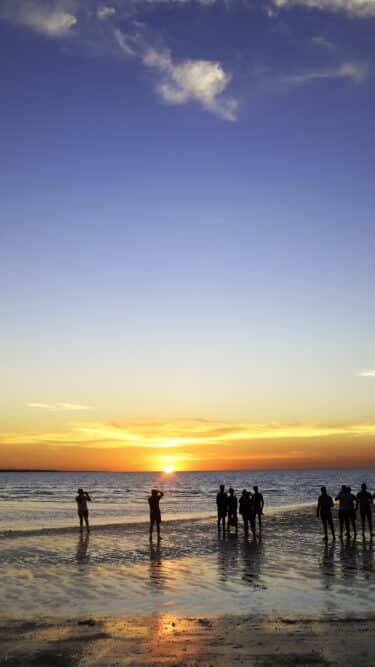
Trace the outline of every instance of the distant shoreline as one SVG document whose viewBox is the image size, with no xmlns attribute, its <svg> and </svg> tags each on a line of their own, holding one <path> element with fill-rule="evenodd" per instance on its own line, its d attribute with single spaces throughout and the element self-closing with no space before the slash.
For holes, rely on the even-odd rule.
<svg viewBox="0 0 375 667">
<path fill-rule="evenodd" d="M 250 469 L 195 470 L 175 470 L 172 475 L 178 474 L 215 473 L 219 474 L 231 472 L 236 473 L 269 473 L 301 471 L 328 470 L 375 470 L 375 465 L 364 466 L 362 465 L 352 465 L 350 466 L 327 466 L 317 467 L 295 468 L 274 468 L 260 469 L 256 468 Z M 142 470 L 136 471 L 126 470 L 122 470 L 70 469 L 34 469 L 30 468 L 4 469 L 0 469 L 0 473 L 60 473 L 70 474 L 75 473 L 83 474 L 87 473 L 114 474 L 168 474 L 163 470 Z"/>
</svg>

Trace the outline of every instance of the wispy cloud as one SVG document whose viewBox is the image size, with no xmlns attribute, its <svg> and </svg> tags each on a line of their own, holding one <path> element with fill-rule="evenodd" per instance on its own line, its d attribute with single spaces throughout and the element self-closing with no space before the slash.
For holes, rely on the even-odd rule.
<svg viewBox="0 0 375 667">
<path fill-rule="evenodd" d="M 97 8 L 97 17 L 102 20 L 109 18 L 110 16 L 114 16 L 116 14 L 116 10 L 115 7 L 111 6 L 106 6 L 102 5 Z"/>
<path fill-rule="evenodd" d="M 167 450 L 188 447 L 199 448 L 203 446 L 236 446 L 247 445 L 256 441 L 285 441 L 352 436 L 365 436 L 375 437 L 375 423 L 339 425 L 303 424 L 235 424 L 205 420 L 182 420 L 160 421 L 124 424 L 99 423 L 93 422 L 77 423 L 68 431 L 32 433 L 4 433 L 0 435 L 0 444 L 78 444 L 90 447 L 124 447 L 129 446 L 142 448 Z M 39 407 L 46 407 L 48 404 L 32 404 Z"/>
<path fill-rule="evenodd" d="M 335 45 L 332 42 L 322 35 L 317 35 L 312 37 L 312 43 L 324 49 L 331 51 L 335 49 Z"/>
<path fill-rule="evenodd" d="M 62 402 L 51 404 L 39 402 L 30 402 L 25 405 L 30 408 L 45 409 L 51 411 L 67 410 L 68 411 L 81 411 L 93 409 L 90 406 L 72 403 Z"/>
<path fill-rule="evenodd" d="M 76 6 L 71 2 L 54 2 L 43 0 L 11 0 L 13 1 L 5 0 L 0 10 L 0 17 L 14 23 L 30 28 L 39 33 L 52 37 L 63 37 L 70 33 L 71 29 L 77 22 L 77 17 L 67 8 Z"/>
<path fill-rule="evenodd" d="M 344 12 L 350 16 L 359 17 L 368 17 L 375 16 L 375 0 L 272 0 L 273 5 L 278 8 L 290 8 L 296 6 L 301 6 L 312 9 L 318 9 L 323 11 L 336 12 Z"/>
<path fill-rule="evenodd" d="M 231 74 L 225 71 L 219 62 L 201 59 L 197 60 L 187 59 L 175 62 L 168 49 L 158 49 L 147 43 L 143 35 L 139 33 L 128 35 L 117 28 L 113 31 L 117 43 L 124 54 L 129 57 L 134 57 L 138 59 L 148 68 L 152 69 L 158 73 L 159 79 L 156 88 L 159 95 L 166 103 L 179 105 L 191 102 L 198 102 L 205 110 L 210 111 L 224 120 L 233 121 L 237 119 L 238 103 L 235 98 L 225 96 L 224 93 L 231 80 Z"/>
<path fill-rule="evenodd" d="M 374 377 L 375 379 L 375 370 L 363 370 L 358 373 L 359 376 L 364 377 Z"/>
<path fill-rule="evenodd" d="M 281 76 L 279 82 L 284 89 L 302 85 L 316 81 L 331 79 L 346 79 L 356 84 L 359 84 L 366 80 L 370 69 L 366 63 L 346 62 L 334 67 L 328 67 L 315 70 L 311 70 L 295 74 Z"/>
</svg>

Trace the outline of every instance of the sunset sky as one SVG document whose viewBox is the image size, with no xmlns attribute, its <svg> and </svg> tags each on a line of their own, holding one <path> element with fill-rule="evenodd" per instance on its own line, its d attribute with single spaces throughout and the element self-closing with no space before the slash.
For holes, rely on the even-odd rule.
<svg viewBox="0 0 375 667">
<path fill-rule="evenodd" d="M 0 284 L 1 299 L 0 356 L 0 468 L 45 468 L 115 470 L 284 468 L 375 465 L 375 190 L 375 0 L 115 0 L 2 0 L 0 6 L 1 113 Z"/>
</svg>

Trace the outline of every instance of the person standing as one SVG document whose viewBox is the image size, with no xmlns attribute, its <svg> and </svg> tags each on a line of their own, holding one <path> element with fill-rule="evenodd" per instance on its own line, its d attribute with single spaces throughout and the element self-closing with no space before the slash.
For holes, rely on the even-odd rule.
<svg viewBox="0 0 375 667">
<path fill-rule="evenodd" d="M 158 542 L 161 540 L 160 531 L 161 517 L 160 506 L 159 504 L 161 499 L 164 495 L 164 493 L 156 489 L 152 489 L 151 495 L 148 499 L 149 506 L 150 510 L 150 540 L 152 540 L 153 530 L 154 525 L 156 522 Z"/>
<path fill-rule="evenodd" d="M 347 492 L 349 497 L 350 507 L 349 516 L 349 520 L 353 530 L 354 539 L 356 539 L 357 530 L 356 529 L 356 519 L 357 501 L 357 497 L 351 492 L 351 488 L 349 485 L 347 488 Z"/>
<path fill-rule="evenodd" d="M 223 532 L 225 532 L 225 521 L 227 516 L 228 508 L 228 497 L 225 491 L 225 487 L 222 483 L 219 488 L 219 492 L 218 492 L 216 497 L 217 513 L 217 517 L 218 517 L 217 521 L 218 531 L 220 531 L 221 523 L 223 527 Z"/>
<path fill-rule="evenodd" d="M 229 496 L 227 501 L 228 511 L 228 533 L 231 526 L 235 526 L 236 534 L 238 531 L 238 524 L 237 509 L 238 505 L 237 498 L 234 494 L 234 489 L 229 487 Z"/>
<path fill-rule="evenodd" d="M 339 501 L 339 511 L 340 539 L 342 539 L 344 526 L 345 524 L 346 537 L 350 537 L 350 531 L 349 520 L 352 503 L 346 486 L 342 485 L 341 489 L 335 498 L 336 501 Z"/>
<path fill-rule="evenodd" d="M 362 483 L 361 487 L 361 491 L 357 495 L 357 500 L 359 505 L 361 520 L 362 534 L 364 538 L 365 534 L 365 530 L 366 518 L 367 518 L 368 525 L 371 539 L 373 535 L 372 526 L 372 512 L 373 496 L 367 491 L 367 487 L 366 483 Z"/>
<path fill-rule="evenodd" d="M 261 517 L 262 517 L 264 505 L 264 500 L 262 495 L 259 491 L 258 485 L 253 487 L 254 492 L 252 496 L 252 505 L 254 521 L 254 534 L 255 530 L 256 519 L 258 516 L 259 531 L 261 534 L 262 522 Z"/>
<path fill-rule="evenodd" d="M 90 501 L 91 503 L 91 496 L 86 492 L 84 492 L 82 488 L 78 488 L 78 494 L 75 499 L 77 503 L 77 508 L 80 525 L 80 532 L 84 531 L 83 530 L 83 521 L 85 521 L 87 532 L 91 532 L 90 531 L 88 516 L 88 509 L 87 502 Z"/>
<path fill-rule="evenodd" d="M 239 512 L 241 515 L 243 520 L 244 532 L 247 536 L 249 527 L 250 515 L 250 496 L 249 492 L 245 489 L 243 489 L 242 494 L 239 500 Z"/>
<path fill-rule="evenodd" d="M 331 510 L 334 505 L 332 497 L 327 494 L 327 490 L 325 486 L 321 486 L 321 494 L 318 499 L 317 510 L 317 517 L 321 519 L 323 524 L 324 534 L 324 540 L 328 542 L 328 535 L 327 526 L 329 526 L 332 534 L 333 540 L 335 540 L 335 533 L 333 523 L 332 514 Z"/>
</svg>

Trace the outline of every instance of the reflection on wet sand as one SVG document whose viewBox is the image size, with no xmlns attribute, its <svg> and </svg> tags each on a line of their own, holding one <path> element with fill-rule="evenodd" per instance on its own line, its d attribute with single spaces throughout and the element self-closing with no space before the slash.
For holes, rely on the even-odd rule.
<svg viewBox="0 0 375 667">
<path fill-rule="evenodd" d="M 150 554 L 149 577 L 150 585 L 152 589 L 160 591 L 163 587 L 165 583 L 165 574 L 163 566 L 162 555 L 161 548 L 159 542 L 156 547 L 150 542 Z"/>
<path fill-rule="evenodd" d="M 242 559 L 243 571 L 242 580 L 255 587 L 260 587 L 259 579 L 261 571 L 262 562 L 265 556 L 263 542 L 259 542 L 252 540 L 244 539 L 240 545 L 240 552 Z"/>
<path fill-rule="evenodd" d="M 362 567 L 366 580 L 370 579 L 374 572 L 374 559 L 373 542 L 372 540 L 367 544 L 364 538 L 362 541 Z"/>
<path fill-rule="evenodd" d="M 89 556 L 87 552 L 89 544 L 89 537 L 90 537 L 89 533 L 82 534 L 82 532 L 79 537 L 77 549 L 76 554 L 76 559 L 77 563 L 81 564 L 85 564 L 89 562 Z"/>
<path fill-rule="evenodd" d="M 357 562 L 357 545 L 356 541 L 348 538 L 344 541 L 343 539 L 340 543 L 339 556 L 341 567 L 341 573 L 343 578 L 350 579 L 354 579 L 357 575 L 358 571 Z"/>
<path fill-rule="evenodd" d="M 179 614 L 215 614 L 219 608 L 224 613 L 250 612 L 255 600 L 259 613 L 279 613 L 292 607 L 295 613 L 317 613 L 322 609 L 330 611 L 373 612 L 375 589 L 373 544 L 367 540 L 349 541 L 321 546 L 320 524 L 312 521 L 311 510 L 302 509 L 267 515 L 261 542 L 252 540 L 251 535 L 246 539 L 241 528 L 238 534 L 218 538 L 215 520 L 166 522 L 162 544 L 149 544 L 147 527 L 109 527 L 102 531 L 98 526 L 91 535 L 73 533 L 8 537 L 1 539 L 0 560 L 0 579 L 3 607 L 15 615 L 21 607 L 24 614 L 69 615 L 84 614 L 150 614 L 174 611 Z"/>
<path fill-rule="evenodd" d="M 320 570 L 323 582 L 323 584 L 326 589 L 330 589 L 334 582 L 333 580 L 335 576 L 335 542 L 330 545 L 325 543 L 322 555 L 320 559 Z"/>
<path fill-rule="evenodd" d="M 247 537 L 238 537 L 234 535 L 229 535 L 218 540 L 217 562 L 218 566 L 217 576 L 219 581 L 223 584 L 230 583 L 236 583 L 241 575 L 241 580 L 257 588 L 260 586 L 258 580 L 260 576 L 262 562 L 265 556 L 263 543 Z"/>
<path fill-rule="evenodd" d="M 218 538 L 217 562 L 218 566 L 218 580 L 223 583 L 236 577 L 238 568 L 238 538 L 234 535 L 224 535 L 220 538 Z"/>
</svg>

